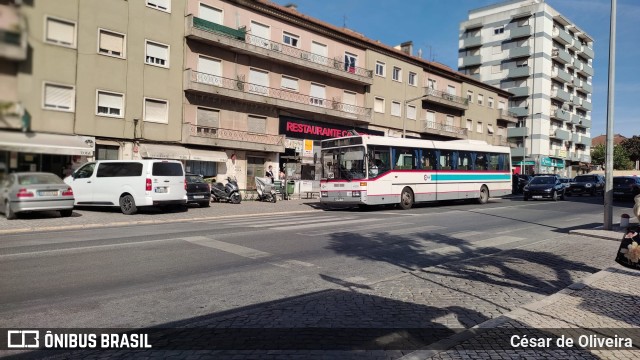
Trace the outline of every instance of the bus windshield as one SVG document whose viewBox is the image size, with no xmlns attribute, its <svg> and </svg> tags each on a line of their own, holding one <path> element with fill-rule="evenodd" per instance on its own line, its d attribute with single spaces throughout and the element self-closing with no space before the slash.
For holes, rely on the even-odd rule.
<svg viewBox="0 0 640 360">
<path fill-rule="evenodd" d="M 323 172 L 322 177 L 326 179 L 341 179 L 346 180 L 363 179 L 366 177 L 365 166 L 365 151 L 364 147 L 361 146 L 357 147 L 350 147 L 322 150 L 322 158 Z"/>
</svg>

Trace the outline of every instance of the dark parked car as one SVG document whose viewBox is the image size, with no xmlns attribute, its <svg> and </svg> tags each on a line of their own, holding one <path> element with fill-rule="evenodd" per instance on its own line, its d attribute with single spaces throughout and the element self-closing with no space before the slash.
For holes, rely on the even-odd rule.
<svg viewBox="0 0 640 360">
<path fill-rule="evenodd" d="M 204 179 L 201 175 L 187 173 L 185 177 L 187 189 L 187 203 L 196 203 L 203 207 L 209 207 L 211 200 L 211 190 L 210 186 Z"/>
<path fill-rule="evenodd" d="M 59 211 L 62 217 L 68 217 L 72 215 L 74 204 L 74 194 L 71 187 L 63 182 L 61 178 L 56 175 L 51 173 L 33 172 L 21 172 L 9 174 L 0 181 L 0 202 L 2 205 L 0 211 L 4 212 L 6 218 L 10 220 L 16 218 L 18 213 L 28 212 L 51 211 Z"/>
<path fill-rule="evenodd" d="M 613 197 L 619 199 L 623 198 L 628 199 L 633 199 L 635 196 L 640 195 L 640 177 L 632 176 L 618 176 L 613 178 Z"/>
<path fill-rule="evenodd" d="M 559 179 L 561 183 L 565 186 L 565 190 L 566 189 L 570 187 L 570 183 L 574 180 L 572 179 L 562 177 Z"/>
<path fill-rule="evenodd" d="M 555 201 L 559 199 L 564 200 L 565 188 L 556 176 L 535 176 L 524 189 L 524 200 L 527 201 L 530 199 L 551 199 Z"/>
<path fill-rule="evenodd" d="M 598 194 L 604 194 L 604 188 L 605 182 L 603 176 L 598 174 L 591 174 L 587 175 L 579 175 L 575 177 L 573 182 L 571 182 L 570 186 L 567 190 L 567 196 L 578 195 L 587 194 L 592 196 L 596 196 Z"/>
</svg>

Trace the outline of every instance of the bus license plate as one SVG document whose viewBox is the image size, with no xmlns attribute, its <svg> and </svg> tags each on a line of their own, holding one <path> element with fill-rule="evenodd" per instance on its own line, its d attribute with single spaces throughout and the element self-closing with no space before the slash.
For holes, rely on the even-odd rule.
<svg viewBox="0 0 640 360">
<path fill-rule="evenodd" d="M 155 188 L 155 192 L 158 193 L 167 193 L 167 188 L 165 187 L 157 187 L 159 188 Z"/>
<path fill-rule="evenodd" d="M 344 201 L 344 198 L 335 198 L 335 201 Z"/>
<path fill-rule="evenodd" d="M 544 197 L 543 196 L 537 195 L 536 196 L 532 196 L 532 198 L 536 199 L 540 199 Z"/>
</svg>

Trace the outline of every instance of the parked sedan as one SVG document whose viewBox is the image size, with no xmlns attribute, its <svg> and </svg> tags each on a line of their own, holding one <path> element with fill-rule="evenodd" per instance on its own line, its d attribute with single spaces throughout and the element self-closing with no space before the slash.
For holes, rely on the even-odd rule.
<svg viewBox="0 0 640 360">
<path fill-rule="evenodd" d="M 618 198 L 633 199 L 635 196 L 640 195 L 640 177 L 632 176 L 617 176 L 613 178 L 613 197 Z"/>
<path fill-rule="evenodd" d="M 524 189 L 524 201 L 528 201 L 530 199 L 551 199 L 555 201 L 559 199 L 564 200 L 565 188 L 556 176 L 537 176 L 532 179 Z"/>
<path fill-rule="evenodd" d="M 51 173 L 34 172 L 10 173 L 0 183 L 0 201 L 2 205 L 0 208 L 4 213 L 7 219 L 15 219 L 18 213 L 27 212 L 52 211 L 59 211 L 62 217 L 71 217 L 74 204 L 74 195 L 71 187 L 65 184 L 61 178 L 56 175 Z"/>
<path fill-rule="evenodd" d="M 570 185 L 570 186 L 567 190 L 567 196 L 578 195 L 587 194 L 595 197 L 599 193 L 604 194 L 605 181 L 602 175 L 596 174 L 590 174 L 588 175 L 580 175 L 576 176 L 574 180 Z"/>
<path fill-rule="evenodd" d="M 187 189 L 187 203 L 196 203 L 203 207 L 209 207 L 211 200 L 211 190 L 210 186 L 204 179 L 201 175 L 187 173 L 185 177 Z"/>
</svg>

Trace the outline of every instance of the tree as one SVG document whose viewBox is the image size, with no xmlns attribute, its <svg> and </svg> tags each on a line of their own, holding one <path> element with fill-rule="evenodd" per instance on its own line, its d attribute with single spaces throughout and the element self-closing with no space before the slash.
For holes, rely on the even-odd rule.
<svg viewBox="0 0 640 360">
<path fill-rule="evenodd" d="M 613 162 L 613 166 L 614 170 L 627 170 L 633 168 L 633 164 L 630 160 L 628 155 L 625 149 L 622 145 L 614 145 Z M 591 160 L 592 164 L 597 165 L 605 166 L 606 154 L 606 148 L 604 144 L 600 144 L 591 148 Z"/>
<path fill-rule="evenodd" d="M 631 138 L 628 138 L 621 142 L 622 147 L 624 148 L 628 155 L 630 159 L 635 162 L 640 160 L 640 136 L 635 135 Z"/>
</svg>

